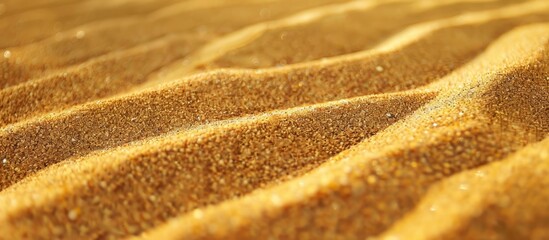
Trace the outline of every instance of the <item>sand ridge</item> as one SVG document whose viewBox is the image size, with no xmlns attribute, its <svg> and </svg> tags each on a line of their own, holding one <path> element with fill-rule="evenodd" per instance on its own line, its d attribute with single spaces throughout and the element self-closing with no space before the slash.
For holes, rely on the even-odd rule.
<svg viewBox="0 0 549 240">
<path fill-rule="evenodd" d="M 545 1 L 288 1 L 284 0 L 198 1 L 114 1 L 104 5 L 96 1 L 42 0 L 31 3 L 4 2 L 0 15 L 0 29 L 21 18 L 26 33 L 1 41 L 0 123 L 0 239 L 269 239 L 457 239 L 461 238 L 542 239 L 548 236 L 549 212 L 545 178 L 549 129 L 549 4 Z M 65 20 L 57 29 L 42 29 L 41 25 Z M 51 16 L 41 23 L 31 19 L 39 12 Z M 74 9 L 74 14 L 60 14 L 65 9 Z"/>
<path fill-rule="evenodd" d="M 270 236 L 312 238 L 332 237 L 354 238 L 358 232 L 362 235 L 375 235 L 392 223 L 415 204 L 415 200 L 420 198 L 430 183 L 450 174 L 503 158 L 524 144 L 542 139 L 547 136 L 547 122 L 538 125 L 514 126 L 518 132 L 510 133 L 502 130 L 506 123 L 494 121 L 490 113 L 479 112 L 478 102 L 473 96 L 484 96 L 490 88 L 487 84 L 478 85 L 478 81 L 472 80 L 473 89 L 483 85 L 484 90 L 470 96 L 459 91 L 451 91 L 445 95 L 439 94 L 439 101 L 433 101 L 404 121 L 400 121 L 356 146 L 353 151 L 335 157 L 336 163 L 319 168 L 308 175 L 267 190 L 227 203 L 202 210 L 176 220 L 146 236 L 151 239 L 169 236 L 179 231 L 181 238 L 206 239 Z M 487 60 L 495 66 L 509 68 L 509 65 L 498 65 L 491 61 L 510 42 L 517 43 L 517 37 L 529 45 L 532 36 L 524 35 L 525 31 L 519 31 L 509 37 L 508 41 L 492 51 L 479 65 Z M 274 205 L 254 205 L 254 209 L 228 224 L 218 216 L 235 214 L 235 205 L 246 205 L 252 202 L 270 202 Z M 532 31 L 542 36 L 540 44 L 525 48 L 533 50 L 547 45 L 546 25 Z M 546 78 L 537 76 L 538 87 L 547 89 Z M 539 63 L 547 54 L 546 50 L 532 61 Z M 529 52 L 522 52 L 522 58 L 530 58 Z M 461 77 L 457 74 L 449 77 L 448 81 Z M 402 138 L 402 131 L 407 131 L 408 137 Z M 545 91 L 541 99 L 549 99 Z M 548 71 L 546 65 L 540 71 Z M 515 62 L 520 66 L 521 58 Z M 492 69 L 485 69 L 487 75 Z M 507 109 L 507 111 L 516 111 L 519 109 Z M 492 142 L 495 137 L 500 142 Z M 320 216 L 332 216 L 328 219 Z M 325 231 L 316 231 L 319 227 Z M 364 226 L 363 221 L 369 222 Z"/>
</svg>

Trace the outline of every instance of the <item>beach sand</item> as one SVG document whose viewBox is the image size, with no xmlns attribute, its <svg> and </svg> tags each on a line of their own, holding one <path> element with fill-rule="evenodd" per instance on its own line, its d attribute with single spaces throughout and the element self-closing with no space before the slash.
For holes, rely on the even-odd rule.
<svg viewBox="0 0 549 240">
<path fill-rule="evenodd" d="M 159 0 L 87 0 L 0 1 L 0 239 L 463 239 L 549 239 L 549 83 L 549 2 L 544 0 L 517 1 L 493 0 L 356 0 Z"/>
</svg>

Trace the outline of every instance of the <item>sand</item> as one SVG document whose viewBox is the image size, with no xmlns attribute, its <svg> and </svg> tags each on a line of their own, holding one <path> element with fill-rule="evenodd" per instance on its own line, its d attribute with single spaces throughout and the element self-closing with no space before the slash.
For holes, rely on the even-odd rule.
<svg viewBox="0 0 549 240">
<path fill-rule="evenodd" d="M 456 239 L 544 239 L 549 238 L 549 138 L 549 1 L 426 1 L 261 0 L 215 1 L 146 1 L 5 0 L 0 7 L 0 47 L 0 239 Z"/>
</svg>

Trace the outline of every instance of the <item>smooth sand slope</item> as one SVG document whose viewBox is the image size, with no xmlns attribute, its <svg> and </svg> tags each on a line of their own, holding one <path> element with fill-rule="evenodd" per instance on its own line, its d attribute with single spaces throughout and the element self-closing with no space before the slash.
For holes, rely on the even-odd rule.
<svg viewBox="0 0 549 240">
<path fill-rule="evenodd" d="M 440 1 L 247 0 L 229 1 L 66 0 L 4 1 L 0 3 L 0 30 L 14 36 L 0 38 L 0 176 L 0 239 L 370 239 L 545 239 L 549 237 L 549 108 L 549 1 L 444 0 Z"/>
</svg>

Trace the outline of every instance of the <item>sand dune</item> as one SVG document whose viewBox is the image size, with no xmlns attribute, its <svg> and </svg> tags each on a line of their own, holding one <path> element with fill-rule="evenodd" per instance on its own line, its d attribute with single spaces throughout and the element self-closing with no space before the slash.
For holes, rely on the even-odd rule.
<svg viewBox="0 0 549 240">
<path fill-rule="evenodd" d="M 424 198 L 408 216 L 396 223 L 391 229 L 384 233 L 381 239 L 390 239 L 396 236 L 408 236 L 415 239 L 432 239 L 437 238 L 452 239 L 473 238 L 480 235 L 489 238 L 522 238 L 527 235 L 534 239 L 543 239 L 548 237 L 547 232 L 538 230 L 546 227 L 546 222 L 538 220 L 548 218 L 541 212 L 535 209 L 549 199 L 545 191 L 535 192 L 530 190 L 543 188 L 548 185 L 547 173 L 549 141 L 545 140 L 543 142 L 530 146 L 503 160 L 474 170 L 470 170 L 444 180 L 432 187 Z M 494 228 L 506 228 L 503 232 Z M 418 227 L 422 228 L 419 232 Z"/>
<path fill-rule="evenodd" d="M 172 1 L 101 1 L 41 0 L 32 2 L 6 1 L 0 5 L 0 29 L 15 37 L 0 39 L 3 55 L 0 61 L 0 207 L 0 239 L 99 239 L 122 238 L 169 239 L 460 239 L 543 239 L 549 237 L 549 197 L 546 188 L 549 117 L 549 1 L 380 1 L 306 0 Z"/>
</svg>

